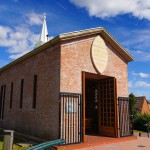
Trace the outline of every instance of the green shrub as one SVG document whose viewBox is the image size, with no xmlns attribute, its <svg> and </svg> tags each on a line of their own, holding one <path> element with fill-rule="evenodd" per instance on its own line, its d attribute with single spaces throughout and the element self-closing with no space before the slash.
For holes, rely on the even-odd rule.
<svg viewBox="0 0 150 150">
<path fill-rule="evenodd" d="M 150 124 L 150 115 L 145 113 L 146 114 L 136 114 L 135 118 L 133 120 L 133 129 L 142 131 L 146 131 L 147 133 L 147 129 L 146 124 Z"/>
</svg>

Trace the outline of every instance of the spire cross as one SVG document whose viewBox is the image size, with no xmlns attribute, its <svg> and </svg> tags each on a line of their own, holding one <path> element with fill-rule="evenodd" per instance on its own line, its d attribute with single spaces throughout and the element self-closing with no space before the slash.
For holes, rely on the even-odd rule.
<svg viewBox="0 0 150 150">
<path fill-rule="evenodd" d="M 45 20 L 46 18 L 46 13 L 43 13 L 44 17 Z"/>
</svg>

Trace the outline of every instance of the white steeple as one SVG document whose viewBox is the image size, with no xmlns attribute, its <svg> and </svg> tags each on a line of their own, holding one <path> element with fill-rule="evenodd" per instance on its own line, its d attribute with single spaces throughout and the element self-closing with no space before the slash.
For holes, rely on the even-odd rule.
<svg viewBox="0 0 150 150">
<path fill-rule="evenodd" d="M 44 12 L 44 18 L 42 27 L 42 31 L 41 32 L 39 41 L 34 45 L 37 47 L 47 42 L 48 40 L 48 32 L 46 22 L 46 15 Z"/>
<path fill-rule="evenodd" d="M 40 37 L 40 41 L 42 41 L 44 43 L 48 41 L 48 34 L 46 22 L 46 14 L 44 12 L 44 17 L 42 29 Z"/>
</svg>

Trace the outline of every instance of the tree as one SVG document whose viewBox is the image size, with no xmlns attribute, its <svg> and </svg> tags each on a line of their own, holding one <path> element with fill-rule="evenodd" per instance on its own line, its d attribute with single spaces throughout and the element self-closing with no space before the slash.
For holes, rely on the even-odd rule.
<svg viewBox="0 0 150 150">
<path fill-rule="evenodd" d="M 136 99 L 134 94 L 132 92 L 129 96 L 130 104 L 130 109 L 132 117 L 134 118 L 137 113 L 137 111 L 138 110 L 134 109 L 134 105 L 136 104 Z"/>
<path fill-rule="evenodd" d="M 149 131 L 150 127 L 150 115 L 145 113 L 143 114 L 138 113 L 134 119 L 133 120 L 133 128 L 137 130 L 143 131 L 147 132 L 145 131 Z"/>
</svg>

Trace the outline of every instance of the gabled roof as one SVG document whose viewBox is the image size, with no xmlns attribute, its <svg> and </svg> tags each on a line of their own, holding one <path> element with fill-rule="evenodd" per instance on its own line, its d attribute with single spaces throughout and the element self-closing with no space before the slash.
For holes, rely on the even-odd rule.
<svg viewBox="0 0 150 150">
<path fill-rule="evenodd" d="M 34 55 L 38 53 L 55 44 L 61 41 L 66 41 L 71 39 L 75 39 L 81 37 L 85 37 L 91 35 L 98 35 L 98 34 L 102 35 L 102 37 L 112 45 L 115 49 L 121 55 L 129 62 L 134 60 L 134 58 L 130 55 L 128 51 L 121 46 L 103 27 L 97 27 L 99 28 L 94 28 L 83 30 L 72 32 L 61 34 L 49 41 L 37 48 L 36 48 L 28 53 L 19 58 L 5 66 L 0 69 L 0 73 L 5 70 L 26 59 L 33 56 Z"/>
<path fill-rule="evenodd" d="M 61 34 L 59 36 L 61 39 L 62 40 L 75 39 L 73 38 L 84 37 L 90 35 L 98 34 L 102 35 L 104 39 L 110 43 L 115 49 L 117 51 L 129 62 L 134 60 L 134 59 L 127 50 L 120 45 L 112 36 L 106 29 L 102 27 L 97 27 L 99 28 L 94 28 L 83 30 L 73 32 Z"/>
<path fill-rule="evenodd" d="M 150 106 L 150 101 L 147 100 L 147 102 Z"/>
<path fill-rule="evenodd" d="M 136 105 L 135 103 L 134 108 L 138 109 L 140 112 L 142 109 L 142 105 L 143 107 L 144 98 L 146 101 L 146 97 L 145 96 L 141 96 L 139 97 L 135 97 L 136 101 Z"/>
<path fill-rule="evenodd" d="M 141 111 L 143 106 L 144 100 L 146 101 L 147 105 L 149 105 L 150 103 L 146 98 L 145 96 L 138 96 L 140 97 L 135 97 L 136 101 L 136 105 L 135 103 L 134 108 L 139 109 L 137 110 Z"/>
</svg>

